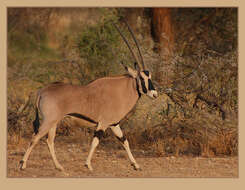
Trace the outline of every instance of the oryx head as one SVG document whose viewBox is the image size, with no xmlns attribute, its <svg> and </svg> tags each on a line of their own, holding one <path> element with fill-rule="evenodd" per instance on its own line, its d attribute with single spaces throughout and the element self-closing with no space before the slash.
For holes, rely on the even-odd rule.
<svg viewBox="0 0 245 190">
<path fill-rule="evenodd" d="M 158 94 L 152 82 L 151 77 L 151 72 L 150 72 L 147 70 L 140 70 L 138 65 L 139 64 L 135 63 L 135 69 L 129 68 L 131 67 L 124 66 L 130 76 L 136 79 L 137 87 L 140 93 L 141 94 L 145 94 L 152 98 L 156 98 Z"/>
<path fill-rule="evenodd" d="M 143 59 L 138 43 L 130 27 L 125 20 L 123 20 L 127 26 L 128 29 L 133 38 L 138 50 L 140 57 L 140 62 L 139 60 L 135 55 L 129 44 L 127 40 L 123 35 L 119 29 L 114 23 L 114 25 L 128 47 L 135 61 L 134 65 L 135 69 L 133 69 L 124 65 L 125 68 L 130 76 L 136 79 L 138 89 L 141 94 L 145 94 L 152 98 L 156 98 L 157 96 L 157 92 L 153 85 L 152 81 L 151 80 L 151 73 L 147 70 L 145 69 L 145 65 Z M 141 65 L 138 64 L 141 62 L 141 64 Z"/>
</svg>

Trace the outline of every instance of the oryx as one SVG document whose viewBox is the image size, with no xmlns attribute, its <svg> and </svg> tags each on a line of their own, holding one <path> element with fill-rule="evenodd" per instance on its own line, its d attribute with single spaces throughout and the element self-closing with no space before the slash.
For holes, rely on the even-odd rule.
<svg viewBox="0 0 245 190">
<path fill-rule="evenodd" d="M 92 82 L 85 86 L 81 86 L 61 83 L 54 83 L 49 85 L 38 91 L 36 103 L 36 120 L 33 122 L 34 132 L 31 142 L 23 158 L 20 162 L 20 168 L 22 169 L 26 168 L 26 163 L 31 152 L 40 139 L 48 133 L 47 143 L 54 163 L 56 168 L 63 171 L 64 169 L 58 161 L 55 154 L 54 147 L 54 141 L 57 125 L 58 122 L 68 115 L 73 117 L 77 117 L 88 122 L 97 127 L 95 131 L 91 146 L 85 165 L 92 171 L 91 160 L 92 156 L 103 134 L 107 128 L 111 128 L 113 132 L 120 141 L 127 152 L 129 158 L 133 167 L 137 170 L 139 166 L 135 160 L 130 150 L 128 141 L 123 135 L 119 125 L 121 121 L 133 108 L 142 94 L 146 94 L 152 98 L 157 97 L 157 92 L 154 87 L 151 80 L 151 73 L 145 69 L 144 63 L 140 51 L 139 52 L 142 65 L 140 66 L 138 60 L 134 54 L 127 41 L 118 28 L 116 27 L 122 37 L 128 46 L 136 62 L 135 65 L 135 69 L 125 66 L 124 66 L 128 74 L 121 76 L 100 78 Z M 42 116 L 43 120 L 39 128 L 39 111 Z M 139 51 L 137 42 L 129 26 L 127 25 L 130 32 L 133 37 Z"/>
</svg>

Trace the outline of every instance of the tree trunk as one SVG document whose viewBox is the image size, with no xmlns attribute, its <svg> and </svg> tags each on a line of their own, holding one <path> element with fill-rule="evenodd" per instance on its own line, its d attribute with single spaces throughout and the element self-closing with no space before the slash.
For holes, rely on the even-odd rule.
<svg viewBox="0 0 245 190">
<path fill-rule="evenodd" d="M 158 49 L 161 55 L 171 55 L 173 52 L 173 47 L 174 37 L 172 25 L 171 20 L 171 9 L 167 8 L 153 8 L 153 34 L 156 41 L 157 42 L 159 43 Z"/>
<path fill-rule="evenodd" d="M 163 61 L 159 62 L 157 66 L 158 67 L 157 72 L 157 78 L 156 80 L 162 85 L 170 87 L 172 82 L 171 77 L 172 79 L 173 73 L 173 65 L 169 62 L 171 61 L 170 59 L 173 53 L 174 43 L 174 34 L 172 25 L 171 20 L 171 9 L 169 8 L 153 8 L 152 13 L 153 14 L 152 21 L 152 31 L 153 37 L 156 43 L 156 49 L 159 53 Z"/>
</svg>

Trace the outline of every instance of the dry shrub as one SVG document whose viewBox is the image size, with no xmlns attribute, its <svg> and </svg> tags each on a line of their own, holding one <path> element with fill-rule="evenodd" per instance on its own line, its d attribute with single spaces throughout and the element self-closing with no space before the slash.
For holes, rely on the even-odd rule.
<svg viewBox="0 0 245 190">
<path fill-rule="evenodd" d="M 22 118 L 23 118 L 21 114 L 17 114 L 17 113 L 12 111 L 8 111 L 8 119 L 7 136 L 7 140 L 8 144 L 17 145 L 17 146 L 22 145 L 24 141 L 23 138 L 23 137 L 26 132 L 27 131 L 23 130 L 23 126 L 22 128 L 23 123 Z"/>
<path fill-rule="evenodd" d="M 130 142 L 131 147 L 135 149 L 139 149 L 144 150 L 152 155 L 159 156 L 167 156 L 171 155 L 178 156 L 186 155 L 193 156 L 205 156 L 209 157 L 216 156 L 236 156 L 238 153 L 238 136 L 237 121 L 235 117 L 233 121 L 228 120 L 224 121 L 218 117 L 211 114 L 203 113 L 196 113 L 195 117 L 188 119 L 180 120 L 182 119 L 174 119 L 171 121 L 147 128 L 141 131 L 137 130 L 127 132 L 127 136 Z"/>
<path fill-rule="evenodd" d="M 230 130 L 226 129 L 228 130 L 220 131 L 218 132 L 214 138 L 210 139 L 210 142 L 208 142 L 210 151 L 213 151 L 215 155 L 233 155 L 231 156 L 237 155 L 238 151 L 238 137 L 237 139 L 238 134 L 237 130 Z"/>
</svg>

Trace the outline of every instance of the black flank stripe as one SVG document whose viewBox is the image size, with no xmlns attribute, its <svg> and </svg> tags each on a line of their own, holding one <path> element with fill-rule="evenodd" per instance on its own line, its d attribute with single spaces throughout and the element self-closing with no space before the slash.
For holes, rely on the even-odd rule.
<svg viewBox="0 0 245 190">
<path fill-rule="evenodd" d="M 68 114 L 67 115 L 75 117 L 82 119 L 83 119 L 92 123 L 97 124 L 99 123 L 90 118 L 81 114 L 77 113 L 70 113 Z M 115 123 L 114 123 L 109 126 L 116 126 L 121 123 L 119 122 Z"/>
<path fill-rule="evenodd" d="M 68 114 L 67 115 L 75 117 L 82 119 L 83 119 L 92 123 L 97 124 L 99 123 L 90 118 L 86 116 L 82 115 L 78 113 L 70 113 Z"/>
</svg>

